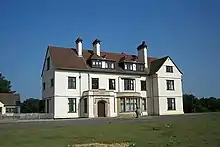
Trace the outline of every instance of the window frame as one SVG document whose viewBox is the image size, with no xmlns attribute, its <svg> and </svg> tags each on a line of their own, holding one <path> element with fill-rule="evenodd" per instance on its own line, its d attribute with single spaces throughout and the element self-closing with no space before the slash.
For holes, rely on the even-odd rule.
<svg viewBox="0 0 220 147">
<path fill-rule="evenodd" d="M 115 83 L 115 79 L 109 79 L 109 90 L 115 90 L 116 88 Z M 113 82 L 113 83 L 112 84 L 112 82 Z"/>
<path fill-rule="evenodd" d="M 51 79 L 50 80 L 50 87 L 54 87 L 54 78 L 53 78 Z"/>
<path fill-rule="evenodd" d="M 50 57 L 47 57 L 47 61 L 46 59 L 47 64 L 45 65 L 47 65 L 46 69 L 47 71 L 50 70 Z"/>
<path fill-rule="evenodd" d="M 146 84 L 147 86 L 146 81 L 147 80 L 141 80 L 141 86 L 141 91 L 146 91 L 147 89 Z M 144 82 L 144 85 L 142 85 L 143 84 Z M 143 86 L 144 86 L 144 87 L 143 88 Z"/>
<path fill-rule="evenodd" d="M 133 112 L 135 112 L 138 104 L 138 98 L 126 97 L 122 97 L 124 98 L 120 98 L 120 113 Z"/>
<path fill-rule="evenodd" d="M 147 98 L 142 98 L 142 109 L 143 111 L 147 111 Z"/>
<path fill-rule="evenodd" d="M 42 84 L 42 89 L 45 90 L 46 88 L 46 83 L 44 81 Z"/>
<path fill-rule="evenodd" d="M 124 91 L 133 91 L 134 89 L 135 83 L 135 79 L 124 78 L 123 81 L 124 79 Z"/>
<path fill-rule="evenodd" d="M 85 98 L 84 99 L 84 113 L 88 113 L 88 107 L 87 109 L 88 105 L 88 101 L 87 100 L 89 99 Z"/>
<path fill-rule="evenodd" d="M 176 109 L 176 99 L 174 98 L 167 98 L 167 110 L 170 111 L 175 111 Z M 171 106 L 170 107 L 170 105 L 171 105 Z"/>
<path fill-rule="evenodd" d="M 99 78 L 92 78 L 92 89 L 99 89 Z M 93 82 L 98 82 L 96 83 Z"/>
<path fill-rule="evenodd" d="M 68 104 L 69 108 L 68 113 L 76 113 L 76 108 L 77 110 L 76 105 L 77 107 L 76 102 L 76 98 L 68 98 Z M 72 108 L 71 109 L 71 107 L 72 107 Z"/>
<path fill-rule="evenodd" d="M 167 64 L 166 68 L 166 72 L 169 73 L 173 73 L 173 66 L 168 66 Z"/>
<path fill-rule="evenodd" d="M 176 90 L 175 89 L 174 80 L 166 80 L 166 84 L 167 90 L 172 91 Z"/>
<path fill-rule="evenodd" d="M 76 77 L 74 77 L 68 76 L 68 89 L 76 89 Z M 72 80 L 71 81 L 71 79 L 72 79 Z"/>
</svg>

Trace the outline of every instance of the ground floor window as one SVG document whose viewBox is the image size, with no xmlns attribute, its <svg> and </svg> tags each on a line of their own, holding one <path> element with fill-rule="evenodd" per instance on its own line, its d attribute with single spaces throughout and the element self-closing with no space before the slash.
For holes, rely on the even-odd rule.
<svg viewBox="0 0 220 147">
<path fill-rule="evenodd" d="M 134 112 L 136 110 L 137 106 L 137 98 L 120 98 L 121 112 Z"/>
<path fill-rule="evenodd" d="M 175 98 L 167 98 L 168 111 L 169 110 L 176 110 Z"/>
<path fill-rule="evenodd" d="M 47 103 L 46 107 L 47 105 L 46 109 L 46 112 L 49 113 L 50 104 L 50 100 L 49 99 L 45 100 L 48 101 L 45 103 Z"/>
<path fill-rule="evenodd" d="M 17 113 L 17 108 L 6 108 L 6 113 Z"/>
<path fill-rule="evenodd" d="M 76 98 L 68 98 L 69 104 L 68 102 L 69 108 L 69 113 L 76 113 Z"/>
<path fill-rule="evenodd" d="M 2 107 L 0 107 L 0 114 L 2 114 Z"/>
<path fill-rule="evenodd" d="M 84 113 L 87 113 L 87 98 L 84 98 Z"/>
<path fill-rule="evenodd" d="M 143 98 L 142 101 L 142 110 L 145 111 L 147 110 L 146 102 L 146 98 Z"/>
</svg>

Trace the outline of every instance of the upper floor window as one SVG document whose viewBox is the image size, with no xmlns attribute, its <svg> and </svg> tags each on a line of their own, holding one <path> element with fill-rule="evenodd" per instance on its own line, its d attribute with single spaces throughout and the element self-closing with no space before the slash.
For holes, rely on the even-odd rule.
<svg viewBox="0 0 220 147">
<path fill-rule="evenodd" d="M 50 68 L 50 57 L 48 57 L 47 60 L 47 70 L 51 69 Z"/>
<path fill-rule="evenodd" d="M 92 89 L 99 89 L 99 79 L 97 78 L 92 78 Z"/>
<path fill-rule="evenodd" d="M 76 77 L 68 77 L 68 89 L 76 89 Z"/>
<path fill-rule="evenodd" d="M 54 85 L 54 79 L 51 79 L 50 83 L 51 82 L 50 84 L 52 84 L 49 86 L 53 87 Z"/>
<path fill-rule="evenodd" d="M 124 90 L 134 90 L 134 79 L 124 79 Z"/>
<path fill-rule="evenodd" d="M 46 85 L 45 81 L 42 85 L 42 89 L 45 90 Z"/>
<path fill-rule="evenodd" d="M 109 79 L 109 90 L 115 90 L 115 79 Z"/>
<path fill-rule="evenodd" d="M 166 80 L 167 88 L 167 90 L 174 90 L 174 80 Z"/>
<path fill-rule="evenodd" d="M 168 110 L 176 110 L 175 98 L 167 98 L 167 104 Z"/>
<path fill-rule="evenodd" d="M 173 72 L 173 66 L 166 66 L 166 72 L 174 73 Z"/>
<path fill-rule="evenodd" d="M 146 81 L 141 81 L 141 91 L 145 91 L 146 89 Z"/>
</svg>

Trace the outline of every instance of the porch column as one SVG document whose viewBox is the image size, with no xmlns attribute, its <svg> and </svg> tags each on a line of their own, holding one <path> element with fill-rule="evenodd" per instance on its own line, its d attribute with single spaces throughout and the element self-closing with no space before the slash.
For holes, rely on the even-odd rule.
<svg viewBox="0 0 220 147">
<path fill-rule="evenodd" d="M 95 103 L 94 105 L 94 98 L 90 96 L 88 98 L 89 105 L 88 106 L 88 114 L 89 112 L 88 117 L 90 118 L 94 117 L 94 111 L 93 111 Z"/>
</svg>

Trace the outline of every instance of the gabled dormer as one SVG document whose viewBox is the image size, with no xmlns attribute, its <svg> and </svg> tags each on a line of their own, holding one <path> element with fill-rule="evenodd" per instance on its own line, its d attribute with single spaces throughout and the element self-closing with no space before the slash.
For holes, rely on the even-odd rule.
<svg viewBox="0 0 220 147">
<path fill-rule="evenodd" d="M 123 70 L 132 71 L 144 71 L 144 63 L 140 62 L 138 62 L 138 57 L 135 55 L 130 56 L 132 57 L 128 56 L 124 56 L 120 59 L 119 64 L 119 65 Z"/>
<path fill-rule="evenodd" d="M 108 69 L 115 69 L 116 65 L 116 61 L 110 60 L 108 60 L 104 57 L 106 56 L 99 56 L 95 53 L 93 53 L 90 58 L 89 57 L 88 63 L 92 69 L 93 68 Z"/>
</svg>

